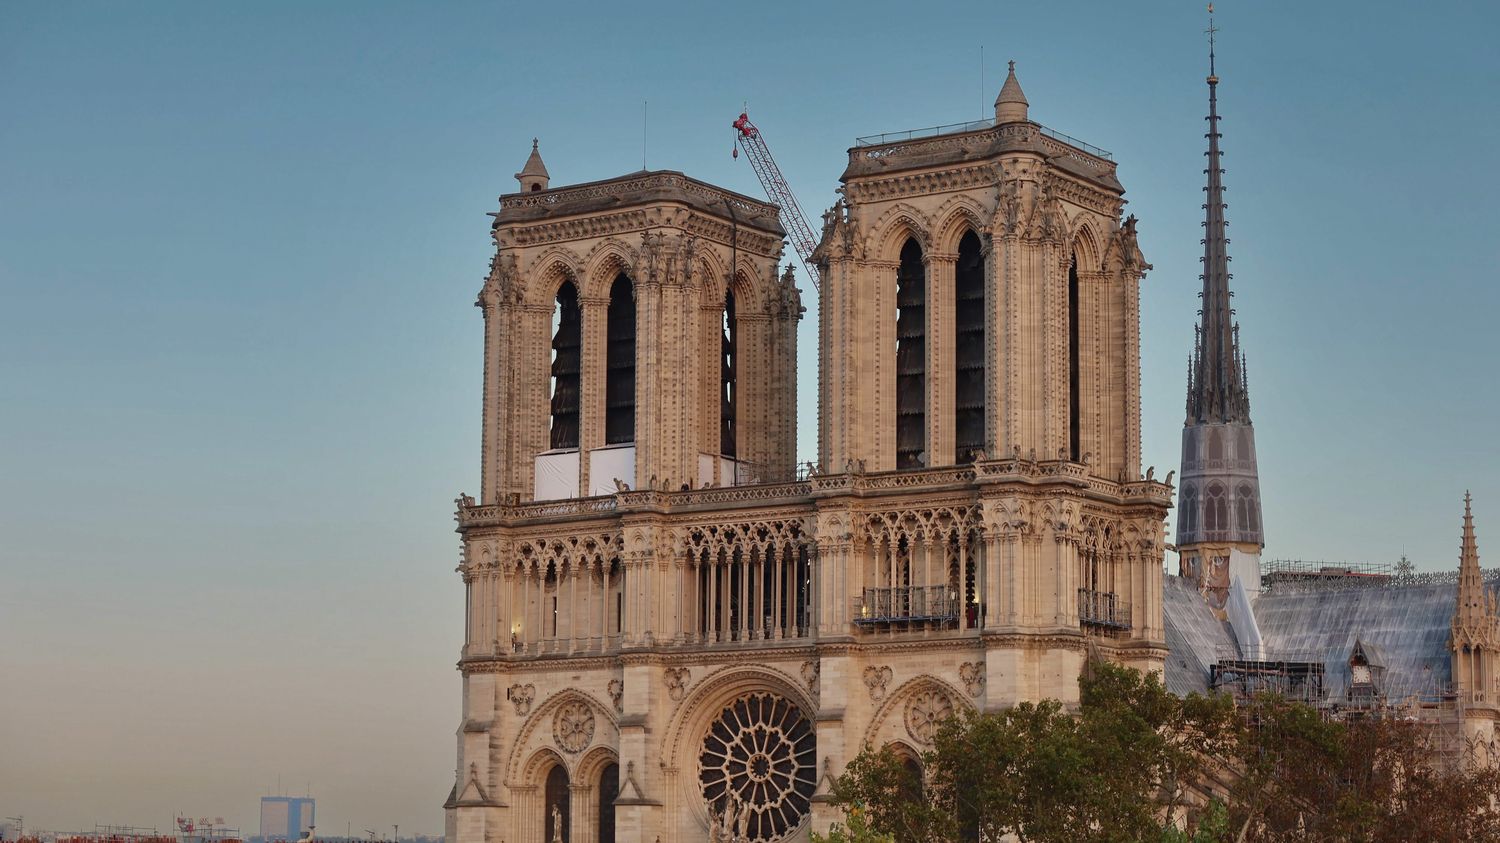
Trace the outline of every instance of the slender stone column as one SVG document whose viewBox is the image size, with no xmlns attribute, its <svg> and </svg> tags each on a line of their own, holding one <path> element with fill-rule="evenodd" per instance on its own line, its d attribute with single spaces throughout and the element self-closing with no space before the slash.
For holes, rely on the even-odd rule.
<svg viewBox="0 0 1500 843">
<path fill-rule="evenodd" d="M 604 445 L 605 385 L 608 298 L 607 296 L 580 296 L 581 338 L 579 472 L 580 495 L 586 495 L 590 489 L 590 452 Z"/>
<path fill-rule="evenodd" d="M 500 485 L 501 456 L 500 433 L 504 422 L 496 400 L 500 392 L 499 380 L 502 370 L 500 317 L 497 312 L 501 294 L 498 282 L 485 284 L 475 305 L 482 309 L 484 325 L 481 461 L 482 468 L 481 487 L 481 502 L 491 505 L 497 501 Z"/>
<path fill-rule="evenodd" d="M 955 278 L 956 254 L 930 254 L 926 259 L 925 358 L 926 415 L 926 446 L 929 466 L 945 466 L 955 464 L 955 374 L 956 370 L 955 313 Z"/>
</svg>

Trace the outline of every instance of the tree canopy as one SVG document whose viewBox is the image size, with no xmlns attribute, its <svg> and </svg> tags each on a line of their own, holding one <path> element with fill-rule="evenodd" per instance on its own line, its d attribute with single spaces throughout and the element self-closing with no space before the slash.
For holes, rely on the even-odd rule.
<svg viewBox="0 0 1500 843">
<path fill-rule="evenodd" d="M 1329 840 L 1377 843 L 1412 840 L 1500 840 L 1500 817 L 1488 806 L 1500 803 L 1500 778 L 1494 767 L 1462 763 L 1437 749 L 1432 726 L 1393 718 L 1371 718 L 1334 722 L 1312 707 L 1267 696 L 1237 708 L 1227 695 L 1176 697 L 1165 690 L 1156 675 L 1098 662 L 1082 677 L 1077 712 L 1051 700 L 985 713 L 961 712 L 943 723 L 918 764 L 890 747 L 866 747 L 835 782 L 833 799 L 846 810 L 846 822 L 818 840 L 830 843 L 912 843 L 999 840 L 1008 834 L 1023 843 L 1087 843 Z"/>
</svg>

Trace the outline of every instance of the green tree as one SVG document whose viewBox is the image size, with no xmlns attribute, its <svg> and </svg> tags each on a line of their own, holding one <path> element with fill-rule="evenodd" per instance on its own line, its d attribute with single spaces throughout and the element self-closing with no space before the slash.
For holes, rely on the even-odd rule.
<svg viewBox="0 0 1500 843">
<path fill-rule="evenodd" d="M 1439 843 L 1500 839 L 1500 814 L 1491 807 L 1500 804 L 1500 768 L 1467 755 L 1471 748 L 1456 731 L 1457 727 L 1387 716 L 1354 717 L 1341 722 L 1329 720 L 1312 707 L 1264 695 L 1246 707 L 1243 732 L 1235 760 L 1240 775 L 1230 798 L 1230 818 L 1237 840 L 1262 843 L 1298 840 L 1332 840 L 1365 843 L 1402 843 L 1417 839 Z"/>
<path fill-rule="evenodd" d="M 1081 680 L 1081 705 L 1075 715 L 1055 701 L 1024 703 L 994 714 L 962 713 L 939 726 L 932 749 L 921 757 L 922 781 L 917 782 L 908 762 L 892 750 L 867 748 L 851 763 L 834 787 L 834 799 L 839 804 L 865 806 L 872 829 L 893 835 L 897 843 L 998 839 L 1008 832 L 1025 843 L 1108 843 L 1154 839 L 1161 835 L 1161 796 L 1169 802 L 1200 774 L 1202 760 L 1232 741 L 1232 708 L 1226 698 L 1177 698 L 1166 691 L 1155 676 L 1101 662 Z"/>
<path fill-rule="evenodd" d="M 811 836 L 812 843 L 895 843 L 892 835 L 875 831 L 871 828 L 864 811 L 860 806 L 852 806 L 846 812 L 847 826 L 836 822 L 826 836 L 813 832 Z"/>
</svg>

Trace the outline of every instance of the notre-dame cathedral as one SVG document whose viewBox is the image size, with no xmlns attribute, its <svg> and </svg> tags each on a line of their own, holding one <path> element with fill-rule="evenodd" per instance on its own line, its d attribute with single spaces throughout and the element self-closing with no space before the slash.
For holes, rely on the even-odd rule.
<svg viewBox="0 0 1500 843">
<path fill-rule="evenodd" d="M 1086 656 L 1159 671 L 1166 655 L 1162 611 L 1163 528 L 1172 488 L 1140 470 L 1139 283 L 1147 270 L 1110 156 L 1031 121 L 1013 70 L 996 100 L 994 120 L 914 137 L 862 140 L 849 150 L 838 203 L 826 214 L 815 261 L 820 278 L 817 464 L 797 467 L 796 340 L 804 292 L 780 265 L 784 235 L 776 207 L 669 170 L 554 188 L 536 146 L 493 219 L 496 254 L 478 300 L 484 323 L 482 494 L 458 501 L 467 622 L 456 779 L 446 807 L 449 843 L 803 841 L 838 818 L 829 786 L 862 747 L 892 745 L 916 765 L 939 720 L 960 709 L 993 710 L 1040 697 L 1075 701 Z"/>
</svg>

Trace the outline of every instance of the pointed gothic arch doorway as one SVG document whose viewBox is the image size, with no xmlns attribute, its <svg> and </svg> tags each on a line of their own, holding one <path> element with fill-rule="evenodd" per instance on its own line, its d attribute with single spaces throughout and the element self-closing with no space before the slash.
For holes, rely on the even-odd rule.
<svg viewBox="0 0 1500 843">
<path fill-rule="evenodd" d="M 617 763 L 609 763 L 600 771 L 597 801 L 598 807 L 596 821 L 596 843 L 615 843 L 615 809 L 614 802 L 619 792 L 619 771 Z"/>
<path fill-rule="evenodd" d="M 544 793 L 544 840 L 550 843 L 555 840 L 560 840 L 564 843 L 571 843 L 571 798 L 569 777 L 565 768 L 560 764 L 555 764 L 548 772 L 545 782 Z"/>
</svg>

